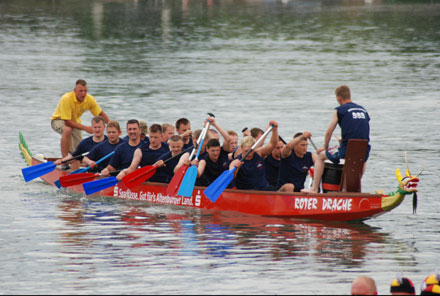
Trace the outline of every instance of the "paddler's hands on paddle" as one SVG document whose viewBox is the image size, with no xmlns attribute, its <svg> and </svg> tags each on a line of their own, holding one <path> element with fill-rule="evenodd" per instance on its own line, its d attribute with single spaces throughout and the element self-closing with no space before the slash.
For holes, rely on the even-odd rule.
<svg viewBox="0 0 440 296">
<path fill-rule="evenodd" d="M 106 168 L 102 170 L 101 173 L 102 176 L 106 177 L 110 176 L 110 172 L 108 168 Z"/>
<path fill-rule="evenodd" d="M 153 166 L 162 167 L 166 166 L 165 162 L 163 161 L 165 160 L 159 160 L 153 164 Z"/>
<path fill-rule="evenodd" d="M 72 155 L 69 153 L 66 157 L 58 159 L 55 162 L 54 160 L 54 164 L 58 166 L 59 165 L 63 164 L 63 161 L 68 160 L 72 158 Z"/>
<path fill-rule="evenodd" d="M 90 160 L 90 162 L 89 160 L 86 164 L 88 167 L 89 165 L 91 169 L 95 169 L 93 168 L 97 167 L 97 165 L 95 161 Z"/>
<path fill-rule="evenodd" d="M 243 165 L 243 162 L 239 159 L 234 159 L 230 164 L 229 168 L 231 171 L 234 167 L 238 169 Z"/>
<path fill-rule="evenodd" d="M 189 129 L 184 132 L 185 133 L 180 134 L 180 135 L 185 142 L 191 135 L 192 137 L 192 130 Z"/>
<path fill-rule="evenodd" d="M 307 140 L 311 138 L 312 136 L 312 134 L 308 131 L 304 131 L 302 136 L 302 140 Z"/>
<path fill-rule="evenodd" d="M 123 171 L 122 169 L 116 177 L 117 180 L 120 181 L 121 181 L 123 177 L 125 177 L 128 173 L 127 169 L 123 169 Z"/>
<path fill-rule="evenodd" d="M 243 136 L 243 137 L 247 136 L 251 136 L 250 130 L 246 127 L 242 130 Z"/>
<path fill-rule="evenodd" d="M 269 123 L 268 128 L 267 126 L 266 130 L 271 126 L 273 126 L 272 132 L 277 131 L 278 125 L 278 124 L 275 120 L 271 120 Z"/>
</svg>

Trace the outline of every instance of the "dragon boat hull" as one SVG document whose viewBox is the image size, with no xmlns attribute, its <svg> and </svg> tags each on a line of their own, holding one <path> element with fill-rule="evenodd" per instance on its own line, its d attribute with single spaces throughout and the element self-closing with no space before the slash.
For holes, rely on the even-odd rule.
<svg viewBox="0 0 440 296">
<path fill-rule="evenodd" d="M 389 211 L 396 207 L 403 201 L 405 194 L 398 193 L 390 195 L 363 193 L 356 193 L 334 192 L 313 194 L 301 193 L 286 193 L 267 191 L 257 191 L 226 189 L 214 204 L 202 191 L 206 188 L 195 186 L 191 197 L 175 196 L 167 196 L 167 184 L 151 182 L 147 182 L 130 189 L 122 182 L 93 194 L 98 196 L 127 200 L 133 200 L 156 204 L 160 204 L 181 207 L 189 207 L 221 211 L 231 211 L 264 216 L 298 218 L 331 221 L 359 221 L 376 217 Z M 19 145 L 22 153 L 28 165 L 37 165 L 52 159 L 45 159 L 32 156 L 23 139 L 23 143 Z M 56 168 L 52 171 L 40 177 L 45 182 L 52 185 L 61 177 L 69 173 Z M 75 185 L 66 189 L 76 192 L 84 192 L 83 185 Z"/>
</svg>

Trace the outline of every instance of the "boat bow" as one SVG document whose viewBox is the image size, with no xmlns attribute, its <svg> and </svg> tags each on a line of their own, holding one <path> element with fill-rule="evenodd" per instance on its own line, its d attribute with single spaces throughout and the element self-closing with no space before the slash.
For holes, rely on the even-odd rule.
<svg viewBox="0 0 440 296">
<path fill-rule="evenodd" d="M 382 198 L 382 209 L 385 211 L 389 211 L 395 208 L 400 205 L 404 198 L 408 194 L 413 194 L 413 211 L 415 212 L 417 205 L 417 188 L 419 181 L 418 175 L 416 176 L 411 176 L 409 171 L 407 168 L 405 177 L 402 177 L 400 169 L 396 169 L 396 177 L 399 183 L 396 191 L 390 193 Z"/>
</svg>

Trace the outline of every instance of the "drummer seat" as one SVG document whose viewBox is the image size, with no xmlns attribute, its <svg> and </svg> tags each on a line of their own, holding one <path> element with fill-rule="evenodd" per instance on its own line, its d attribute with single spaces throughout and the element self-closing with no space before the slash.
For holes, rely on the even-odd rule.
<svg viewBox="0 0 440 296">
<path fill-rule="evenodd" d="M 368 145 L 368 140 L 354 139 L 350 139 L 348 142 L 347 151 L 346 151 L 344 168 L 343 168 L 341 180 L 341 187 L 343 192 L 361 192 L 361 182 L 363 166 L 364 166 L 366 153 Z"/>
</svg>

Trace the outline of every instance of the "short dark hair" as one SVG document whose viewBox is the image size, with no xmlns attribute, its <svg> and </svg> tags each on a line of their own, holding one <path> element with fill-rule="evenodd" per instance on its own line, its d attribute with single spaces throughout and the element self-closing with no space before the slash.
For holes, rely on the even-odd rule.
<svg viewBox="0 0 440 296">
<path fill-rule="evenodd" d="M 81 85 L 83 86 L 87 86 L 87 82 L 86 81 L 82 79 L 78 79 L 75 84 L 76 85 L 80 84 Z"/>
<path fill-rule="evenodd" d="M 151 133 L 155 133 L 159 132 L 162 133 L 162 126 L 158 124 L 152 124 L 149 129 L 150 134 Z"/>
<path fill-rule="evenodd" d="M 302 136 L 304 134 L 301 132 L 299 132 L 295 134 L 294 137 L 295 138 Z"/>
<path fill-rule="evenodd" d="M 181 118 L 177 120 L 175 125 L 176 129 L 179 129 L 181 124 L 186 125 L 190 123 L 188 119 L 186 118 Z"/>
<path fill-rule="evenodd" d="M 178 135 L 174 135 L 172 136 L 167 140 L 174 142 L 183 141 L 181 137 Z"/>
<path fill-rule="evenodd" d="M 128 126 L 130 124 L 137 124 L 138 126 L 139 127 L 140 127 L 139 122 L 137 119 L 130 119 L 129 121 L 128 119 L 126 126 Z"/>
<path fill-rule="evenodd" d="M 92 122 L 98 123 L 101 122 L 105 125 L 104 126 L 106 125 L 105 119 L 101 116 L 96 116 L 92 118 Z"/>
<path fill-rule="evenodd" d="M 212 138 L 214 139 L 210 139 L 207 143 L 207 147 L 206 145 L 207 148 L 216 147 L 220 147 L 220 142 L 216 139 Z"/>
<path fill-rule="evenodd" d="M 254 138 L 255 138 L 260 134 L 264 134 L 264 131 L 262 129 L 258 128 L 252 128 L 250 132 L 251 132 L 251 136 Z"/>
</svg>

